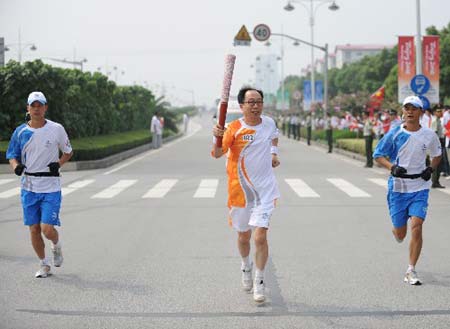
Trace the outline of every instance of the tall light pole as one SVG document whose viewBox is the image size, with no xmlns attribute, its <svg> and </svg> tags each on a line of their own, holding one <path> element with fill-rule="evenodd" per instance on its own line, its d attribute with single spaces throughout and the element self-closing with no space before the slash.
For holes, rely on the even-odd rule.
<svg viewBox="0 0 450 329">
<path fill-rule="evenodd" d="M 339 10 L 339 7 L 334 0 L 289 0 L 287 4 L 284 8 L 287 11 L 292 11 L 296 8 L 291 3 L 298 3 L 305 7 L 309 14 L 309 18 L 311 38 L 311 44 L 314 45 L 314 18 L 317 11 L 320 6 L 326 3 L 332 3 L 328 8 L 333 11 Z M 314 48 L 315 47 L 311 46 L 311 104 L 313 104 L 315 100 L 315 69 Z M 308 7 L 306 3 L 309 3 L 309 7 Z M 313 3 L 317 3 L 316 7 Z"/>
<path fill-rule="evenodd" d="M 416 0 L 416 22 L 417 26 L 416 47 L 416 74 L 422 74 L 422 45 L 421 28 L 420 7 L 420 0 Z"/>
<path fill-rule="evenodd" d="M 21 40 L 21 32 L 19 28 L 18 35 L 18 43 L 11 44 L 5 45 L 4 51 L 9 51 L 11 46 L 17 46 L 18 52 L 18 60 L 20 65 L 22 61 L 22 52 L 26 49 L 24 48 L 30 47 L 29 49 L 33 51 L 37 50 L 37 48 L 34 43 L 27 43 L 23 44 Z"/>
</svg>

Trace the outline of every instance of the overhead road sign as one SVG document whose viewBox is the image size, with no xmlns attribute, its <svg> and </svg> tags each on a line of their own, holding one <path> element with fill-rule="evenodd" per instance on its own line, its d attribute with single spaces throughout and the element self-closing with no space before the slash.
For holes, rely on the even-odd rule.
<svg viewBox="0 0 450 329">
<path fill-rule="evenodd" d="M 269 26 L 265 24 L 259 24 L 254 28 L 253 33 L 255 39 L 262 42 L 267 40 L 270 38 L 271 32 Z"/>
<path fill-rule="evenodd" d="M 246 25 L 243 25 L 237 34 L 234 39 L 234 46 L 250 46 L 251 40 L 250 34 L 245 26 Z"/>
</svg>

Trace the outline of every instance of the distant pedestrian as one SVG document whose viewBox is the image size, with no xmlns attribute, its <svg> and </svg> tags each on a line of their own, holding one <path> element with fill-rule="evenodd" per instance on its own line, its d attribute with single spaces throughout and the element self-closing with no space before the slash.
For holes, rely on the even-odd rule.
<svg viewBox="0 0 450 329">
<path fill-rule="evenodd" d="M 448 167 L 447 169 L 448 163 L 447 152 L 445 148 L 445 138 L 443 126 L 442 121 L 443 111 L 443 107 L 437 107 L 433 112 L 431 128 L 436 134 L 439 139 L 441 145 L 442 151 L 442 157 L 441 161 L 439 165 L 433 173 L 432 178 L 432 188 L 445 188 L 445 186 L 441 185 L 439 181 L 442 172 L 448 172 Z"/>
<path fill-rule="evenodd" d="M 253 290 L 253 297 L 256 302 L 263 302 L 265 298 L 265 285 L 264 272 L 268 257 L 269 250 L 267 236 L 270 221 L 276 202 L 280 195 L 273 169 L 280 164 L 278 157 L 278 131 L 273 120 L 266 116 L 262 115 L 263 105 L 263 92 L 252 88 L 242 88 L 238 94 L 238 101 L 243 113 L 243 117 L 230 123 L 226 130 L 217 124 L 213 129 L 213 137 L 223 136 L 222 148 L 218 148 L 214 143 L 212 154 L 216 159 L 227 154 L 228 196 L 229 215 L 233 228 L 238 232 L 238 247 L 242 260 L 241 268 L 242 274 L 242 287 L 247 291 Z M 252 261 L 250 255 L 250 242 L 252 233 L 254 229 L 254 240 L 256 249 L 255 258 L 256 271 L 254 281 L 252 277 Z"/>
<path fill-rule="evenodd" d="M 333 143 L 332 128 L 330 112 L 329 114 L 327 111 L 326 116 L 324 122 L 324 128 L 328 145 L 328 153 L 332 153 Z"/>
<path fill-rule="evenodd" d="M 51 274 L 50 262 L 45 254 L 45 245 L 42 233 L 51 243 L 51 248 L 53 255 L 53 263 L 54 267 L 60 267 L 63 262 L 61 239 L 55 226 L 60 226 L 59 214 L 61 205 L 61 186 L 59 168 L 72 157 L 72 148 L 66 132 L 62 125 L 44 118 L 48 107 L 46 98 L 42 92 L 35 91 L 29 94 L 27 110 L 30 120 L 16 128 L 11 138 L 6 155 L 12 168 L 17 176 L 21 176 L 21 199 L 23 210 L 24 224 L 29 227 L 32 245 L 40 261 L 39 268 L 34 277 L 45 278 Z"/>
<path fill-rule="evenodd" d="M 432 173 L 437 167 L 441 158 L 441 147 L 437 136 L 431 129 L 421 126 L 419 122 L 423 106 L 422 101 L 416 96 L 408 96 L 403 103 L 403 115 L 405 122 L 387 134 L 378 144 L 373 155 L 377 162 L 392 172 L 388 182 L 388 195 L 387 195 L 389 210 L 393 226 L 392 232 L 397 242 L 402 243 L 407 233 L 407 223 L 410 218 L 411 234 L 411 239 L 409 247 L 409 264 L 403 280 L 412 285 L 420 285 L 422 281 L 418 278 L 415 268 L 422 249 L 422 227 L 427 214 L 429 193 Z M 428 152 L 432 158 L 430 167 L 425 167 L 425 159 Z"/>
<path fill-rule="evenodd" d="M 184 134 L 186 134 L 188 130 L 189 118 L 189 117 L 186 112 L 185 114 L 184 112 L 183 117 L 183 122 Z"/>
<path fill-rule="evenodd" d="M 305 124 L 307 132 L 307 145 L 311 145 L 312 126 L 312 122 L 311 113 L 308 113 L 306 119 Z"/>
<path fill-rule="evenodd" d="M 365 141 L 365 145 L 366 161 L 365 167 L 370 168 L 374 167 L 373 166 L 373 160 L 372 153 L 373 153 L 372 149 L 374 133 L 374 128 L 373 123 L 367 112 L 363 112 L 362 114 L 363 126 L 363 136 Z"/>
<path fill-rule="evenodd" d="M 388 132 L 395 129 L 397 127 L 401 125 L 402 121 L 399 117 L 397 111 L 393 109 L 392 108 L 389 112 L 390 124 Z"/>
<path fill-rule="evenodd" d="M 159 112 L 155 112 L 154 116 L 153 116 L 151 121 L 150 130 L 152 134 L 152 137 L 153 149 L 157 149 L 161 147 L 162 145 L 162 137 L 163 127 L 161 123 L 159 116 L 158 118 Z"/>
</svg>

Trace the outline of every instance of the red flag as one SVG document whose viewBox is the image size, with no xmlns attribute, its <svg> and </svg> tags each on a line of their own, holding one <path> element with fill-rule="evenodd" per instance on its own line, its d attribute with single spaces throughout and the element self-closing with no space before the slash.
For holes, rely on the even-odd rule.
<svg viewBox="0 0 450 329">
<path fill-rule="evenodd" d="M 374 93 L 370 96 L 370 107 L 376 108 L 380 108 L 385 96 L 385 88 L 386 87 L 382 86 Z"/>
</svg>

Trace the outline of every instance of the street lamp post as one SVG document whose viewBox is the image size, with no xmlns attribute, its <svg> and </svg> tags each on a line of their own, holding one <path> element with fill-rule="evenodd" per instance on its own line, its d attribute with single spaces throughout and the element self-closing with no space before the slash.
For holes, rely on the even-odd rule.
<svg viewBox="0 0 450 329">
<path fill-rule="evenodd" d="M 324 60 L 325 61 L 324 66 L 324 107 L 325 111 L 327 110 L 328 102 L 328 44 L 324 44 L 326 45 L 324 47 L 316 45 L 311 43 L 294 37 L 283 33 L 271 33 L 271 35 L 276 36 L 285 37 L 292 40 L 296 43 L 302 43 L 318 49 L 324 51 L 325 55 Z"/>
<path fill-rule="evenodd" d="M 87 62 L 87 59 L 85 58 L 79 61 L 74 60 L 72 61 L 64 59 L 60 59 L 54 58 L 45 57 L 42 59 L 46 59 L 62 63 L 71 64 L 76 68 L 78 66 L 79 66 L 81 71 L 83 71 L 83 64 Z"/>
<path fill-rule="evenodd" d="M 332 3 L 329 7 L 330 10 L 335 11 L 339 9 L 339 7 L 334 0 L 289 0 L 287 4 L 284 8 L 287 11 L 292 11 L 296 8 L 291 3 L 298 3 L 305 7 L 308 12 L 310 16 L 309 18 L 311 38 L 311 45 L 314 45 L 314 17 L 316 13 L 318 8 L 322 5 L 326 3 Z M 315 100 L 315 74 L 314 51 L 314 46 L 311 46 L 311 104 L 313 104 Z M 309 8 L 308 6 L 304 3 L 309 3 Z M 318 4 L 314 7 L 315 2 Z"/>
<path fill-rule="evenodd" d="M 23 44 L 21 40 L 21 32 L 19 28 L 18 37 L 18 43 L 9 44 L 5 45 L 4 51 L 9 51 L 11 46 L 17 46 L 18 52 L 18 60 L 20 65 L 22 61 L 22 54 L 24 50 L 28 47 L 29 47 L 29 49 L 33 51 L 37 50 L 37 48 L 34 43 L 27 43 Z"/>
</svg>

